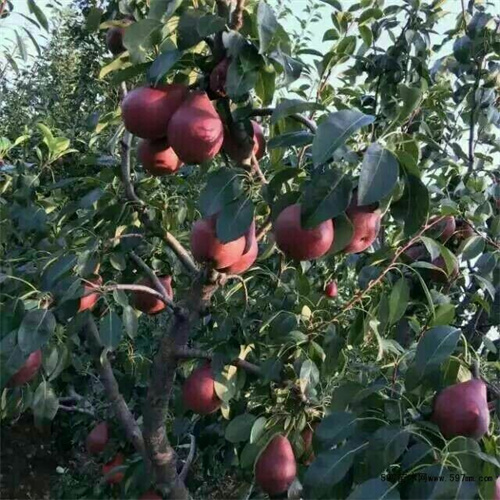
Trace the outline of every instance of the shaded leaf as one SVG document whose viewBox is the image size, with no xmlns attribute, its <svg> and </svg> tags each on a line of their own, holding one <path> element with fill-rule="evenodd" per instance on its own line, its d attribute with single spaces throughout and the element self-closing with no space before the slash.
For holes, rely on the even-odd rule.
<svg viewBox="0 0 500 500">
<path fill-rule="evenodd" d="M 377 430 L 370 440 L 369 446 L 366 453 L 366 460 L 369 464 L 370 470 L 373 475 L 378 475 L 391 465 L 395 464 L 399 458 L 407 448 L 410 436 L 409 432 L 398 426 L 387 425 Z"/>
<path fill-rule="evenodd" d="M 402 318 L 405 312 L 408 305 L 410 295 L 410 291 L 407 280 L 404 278 L 400 278 L 393 288 L 391 292 L 389 303 L 389 322 L 391 325 L 395 323 Z"/>
<path fill-rule="evenodd" d="M 45 345 L 55 330 L 56 324 L 56 320 L 52 312 L 46 309 L 36 309 L 28 312 L 23 319 L 18 331 L 18 344 L 24 354 L 29 354 L 42 347 Z"/>
<path fill-rule="evenodd" d="M 235 240 L 244 234 L 250 226 L 252 222 L 254 213 L 254 206 L 252 201 L 248 198 L 239 198 L 223 208 L 217 217 L 216 228 L 216 233 L 217 237 L 222 243 L 226 243 Z"/>
<path fill-rule="evenodd" d="M 111 350 L 114 350 L 119 344 L 123 333 L 122 322 L 120 318 L 116 312 L 111 311 L 103 317 L 100 321 L 100 326 L 99 331 L 101 340 L 104 346 L 105 346 Z"/>
<path fill-rule="evenodd" d="M 225 438 L 232 443 L 236 443 L 248 440 L 250 436 L 256 418 L 254 415 L 247 413 L 237 416 L 230 422 L 226 428 L 225 433 Z"/>
<path fill-rule="evenodd" d="M 398 491 L 392 483 L 377 478 L 375 479 L 371 479 L 357 486 L 353 492 L 349 496 L 346 500 L 399 500 L 400 496 Z"/>
<path fill-rule="evenodd" d="M 217 213 L 225 206 L 229 204 L 238 197 L 241 192 L 241 188 L 236 171 L 226 168 L 222 168 L 209 175 L 205 188 L 201 191 L 199 202 L 201 212 L 204 217 L 208 217 Z"/>
<path fill-rule="evenodd" d="M 59 405 L 57 396 L 49 383 L 45 381 L 40 384 L 35 392 L 32 405 L 34 415 L 36 419 L 40 421 L 47 420 L 51 421 L 57 413 Z"/>
<path fill-rule="evenodd" d="M 161 54 L 154 60 L 152 64 L 149 68 L 147 74 L 148 79 L 153 85 L 157 85 L 168 73 L 175 65 L 179 60 L 183 54 L 179 50 L 175 49 L 174 50 L 170 50 Z"/>
</svg>

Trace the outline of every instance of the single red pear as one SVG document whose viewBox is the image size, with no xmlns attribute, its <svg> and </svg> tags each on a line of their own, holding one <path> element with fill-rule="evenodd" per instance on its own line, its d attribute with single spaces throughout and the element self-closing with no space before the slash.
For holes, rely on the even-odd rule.
<svg viewBox="0 0 500 500">
<path fill-rule="evenodd" d="M 171 147 L 169 147 L 167 138 L 161 138 L 163 139 L 151 140 L 143 140 L 139 143 L 138 150 L 138 157 L 145 170 L 154 176 L 162 176 L 171 174 L 176 172 L 184 164 L 179 159 Z"/>
<path fill-rule="evenodd" d="M 223 142 L 223 124 L 216 110 L 205 92 L 195 91 L 190 93 L 172 117 L 168 127 L 168 137 L 169 143 L 179 158 L 185 163 L 198 164 L 213 158 L 219 153 Z"/>
<path fill-rule="evenodd" d="M 456 222 L 454 216 L 446 216 L 445 218 L 430 228 L 429 232 L 434 235 L 442 242 L 444 243 L 452 237 L 455 232 L 456 226 Z M 435 221 L 439 218 L 437 217 L 433 217 L 429 220 L 429 224 Z"/>
<path fill-rule="evenodd" d="M 418 261 L 422 259 L 427 255 L 427 251 L 424 245 L 420 244 L 414 244 L 404 251 L 403 254 L 410 262 L 413 262 Z"/>
<path fill-rule="evenodd" d="M 148 87 L 139 87 L 127 93 L 122 102 L 122 118 L 126 129 L 133 134 L 144 139 L 158 139 L 167 136 L 168 125 L 171 119 L 186 97 L 189 89 L 186 86 L 178 84 L 172 84 L 156 88 Z"/>
<path fill-rule="evenodd" d="M 500 500 L 500 477 L 498 477 L 495 482 L 494 493 L 494 495 L 493 500 Z"/>
<path fill-rule="evenodd" d="M 431 270 L 431 276 L 434 281 L 441 283 L 446 283 L 454 279 L 458 276 L 459 272 L 459 268 L 457 260 L 454 263 L 454 268 L 452 272 L 448 274 L 446 263 L 442 256 L 439 256 L 435 259 L 431 263 L 435 266 L 443 270 L 444 271 Z"/>
<path fill-rule="evenodd" d="M 123 27 L 112 27 L 107 30 L 106 37 L 106 44 L 109 51 L 115 56 L 126 51 L 126 49 L 123 43 L 123 39 L 125 31 Z"/>
<path fill-rule="evenodd" d="M 124 464 L 124 457 L 122 453 L 117 453 L 113 460 L 109 461 L 109 462 L 102 466 L 102 472 L 103 476 L 104 476 L 111 472 L 115 468 Z M 124 478 L 124 472 L 116 472 L 105 479 L 108 484 L 119 484 Z"/>
<path fill-rule="evenodd" d="M 487 400 L 487 390 L 486 385 L 481 379 L 473 379 L 466 382 L 456 384 L 448 387 L 441 391 L 435 398 L 431 420 L 437 424 L 443 436 L 447 439 L 457 436 L 461 436 L 479 439 L 488 431 L 490 419 Z"/>
<path fill-rule="evenodd" d="M 221 270 L 223 272 L 230 274 L 241 274 L 248 270 L 254 263 L 258 255 L 258 244 L 255 232 L 255 221 L 253 221 L 249 229 L 245 235 L 246 243 L 243 255 L 235 263 L 228 267 Z"/>
<path fill-rule="evenodd" d="M 7 385 L 9 387 L 17 387 L 23 385 L 31 380 L 35 377 L 39 370 L 42 364 L 42 353 L 40 349 L 31 353 L 26 360 L 21 368 L 8 380 Z"/>
<path fill-rule="evenodd" d="M 203 415 L 212 413 L 219 409 L 221 405 L 221 401 L 218 397 L 215 391 L 213 374 L 210 363 L 203 366 L 193 371 L 183 384 L 182 391 L 184 406 L 196 413 Z"/>
<path fill-rule="evenodd" d="M 344 253 L 360 253 L 370 247 L 375 240 L 380 230 L 381 214 L 379 210 L 373 210 L 372 206 L 358 206 L 355 204 L 351 204 L 351 206 L 347 209 L 346 214 L 353 225 L 354 232 L 350 242 L 344 249 Z"/>
<path fill-rule="evenodd" d="M 244 235 L 237 239 L 226 243 L 221 243 L 216 236 L 216 220 L 214 216 L 209 218 L 198 220 L 193 225 L 191 233 L 191 251 L 196 261 L 202 263 L 207 262 L 211 262 L 216 270 L 220 270 L 228 267 L 236 263 L 242 257 L 246 244 L 246 240 Z"/>
<path fill-rule="evenodd" d="M 326 285 L 325 290 L 325 295 L 330 298 L 334 298 L 337 296 L 338 292 L 337 282 L 335 281 L 331 281 Z"/>
<path fill-rule="evenodd" d="M 277 435 L 270 442 L 258 458 L 255 467 L 255 480 L 262 490 L 270 495 L 277 495 L 286 492 L 294 480 L 296 475 L 296 462 L 291 444 L 285 436 Z"/>
<path fill-rule="evenodd" d="M 88 435 L 86 439 L 86 447 L 89 454 L 98 454 L 103 452 L 108 442 L 109 438 L 108 426 L 106 422 L 101 422 L 96 425 Z"/>
<path fill-rule="evenodd" d="M 84 284 L 83 296 L 80 299 L 79 307 L 78 312 L 82 312 L 86 310 L 92 310 L 95 306 L 101 295 L 98 292 L 89 294 L 91 291 L 101 286 L 102 286 L 103 281 L 101 277 L 99 277 L 94 279 L 90 280 Z"/>
<path fill-rule="evenodd" d="M 475 231 L 474 230 L 465 220 L 460 219 L 456 221 L 456 225 L 455 238 L 459 241 L 465 240 L 476 235 Z"/>
<path fill-rule="evenodd" d="M 132 303 L 133 307 L 148 315 L 153 315 L 163 311 L 166 307 L 165 303 L 158 298 L 146 292 L 138 291 L 134 291 L 132 295 Z M 166 275 L 164 276 L 160 276 L 159 279 L 168 295 L 173 300 L 173 290 L 171 285 L 172 277 Z M 156 288 L 152 281 L 148 278 L 144 278 L 136 284 L 150 287 L 156 291 Z"/>
<path fill-rule="evenodd" d="M 301 211 L 300 204 L 296 204 L 286 207 L 279 215 L 273 225 L 273 230 L 277 245 L 287 257 L 297 260 L 307 260 L 316 259 L 326 254 L 332 245 L 334 238 L 334 228 L 332 220 L 328 220 L 311 229 L 303 229 L 301 226 Z"/>
<path fill-rule="evenodd" d="M 253 129 L 253 150 L 240 145 L 227 129 L 225 130 L 223 146 L 223 149 L 231 159 L 237 162 L 242 162 L 250 157 L 252 152 L 258 161 L 264 156 L 266 149 L 266 143 L 262 127 L 256 122 L 252 120 L 251 122 Z"/>
</svg>

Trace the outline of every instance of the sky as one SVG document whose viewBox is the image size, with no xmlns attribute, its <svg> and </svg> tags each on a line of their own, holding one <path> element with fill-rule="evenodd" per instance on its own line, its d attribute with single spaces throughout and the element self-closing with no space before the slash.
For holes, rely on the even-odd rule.
<svg viewBox="0 0 500 500">
<path fill-rule="evenodd" d="M 30 16 L 27 0 L 15 0 L 15 7 L 14 14 L 5 19 L 0 20 L 0 58 L 2 67 L 5 62 L 4 49 L 11 53 L 16 45 L 15 30 L 18 30 L 20 34 L 26 42 L 29 54 L 34 56 L 36 52 L 23 29 L 24 28 L 28 29 L 42 47 L 47 41 L 47 33 L 42 30 L 38 30 L 29 22 L 22 15 Z M 314 25 L 313 38 L 313 45 L 317 50 L 326 51 L 332 42 L 322 42 L 322 37 L 325 31 L 331 27 L 330 13 L 334 12 L 333 8 L 325 4 L 323 9 L 324 13 L 323 19 L 318 24 Z M 451 28 L 454 23 L 455 15 L 461 10 L 460 0 L 446 0 L 442 8 L 451 13 L 442 19 L 440 26 L 438 31 L 441 33 Z M 64 7 L 70 5 L 72 0 L 36 0 L 36 4 L 45 12 L 49 13 L 50 5 L 57 3 Z M 294 11 L 301 10 L 309 3 L 305 0 L 290 0 Z M 359 2 L 359 0 L 340 0 L 345 11 L 354 4 Z M 397 4 L 401 4 L 401 0 L 386 0 L 385 6 Z M 381 42 L 386 44 L 390 43 L 388 37 Z M 273 5 L 273 0 L 269 1 Z"/>
</svg>

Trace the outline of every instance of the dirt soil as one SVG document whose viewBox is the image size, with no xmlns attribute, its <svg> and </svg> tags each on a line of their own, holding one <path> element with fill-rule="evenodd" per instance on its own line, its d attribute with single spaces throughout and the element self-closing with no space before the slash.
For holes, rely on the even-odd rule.
<svg viewBox="0 0 500 500">
<path fill-rule="evenodd" d="M 41 431 L 34 428 L 32 416 L 26 415 L 14 424 L 2 423 L 0 427 L 0 499 L 5 500 L 50 499 L 51 486 L 57 479 L 56 468 L 58 464 L 57 458 L 60 453 L 55 449 L 49 428 Z"/>
</svg>

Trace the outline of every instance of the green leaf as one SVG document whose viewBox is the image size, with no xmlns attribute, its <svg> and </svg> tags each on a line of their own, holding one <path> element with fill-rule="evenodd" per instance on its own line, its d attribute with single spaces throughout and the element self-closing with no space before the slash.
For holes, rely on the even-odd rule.
<svg viewBox="0 0 500 500">
<path fill-rule="evenodd" d="M 244 235 L 252 222 L 254 214 L 254 206 L 252 201 L 248 198 L 239 198 L 223 208 L 217 217 L 216 228 L 216 233 L 217 237 L 222 243 L 226 243 L 235 240 L 241 236 Z"/>
<path fill-rule="evenodd" d="M 314 388 L 319 382 L 319 371 L 316 365 L 313 361 L 308 359 L 303 362 L 300 370 L 299 381 L 301 391 L 303 394 L 307 394 L 309 390 Z"/>
<path fill-rule="evenodd" d="M 414 87 L 410 87 L 404 84 L 400 84 L 398 88 L 401 98 L 403 101 L 403 105 L 400 109 L 396 121 L 401 124 L 405 119 L 409 117 L 414 110 L 419 106 L 422 100 L 422 92 L 420 88 Z"/>
<path fill-rule="evenodd" d="M 384 198 L 391 193 L 398 180 L 398 173 L 399 171 L 397 158 L 389 150 L 382 148 L 378 143 L 373 143 L 368 147 L 363 160 L 358 187 L 358 204 L 362 206 L 374 203 Z"/>
<path fill-rule="evenodd" d="M 225 25 L 225 20 L 218 16 L 210 14 L 204 14 L 200 11 L 191 9 L 182 14 L 178 27 L 178 47 L 182 50 L 195 46 L 205 38 L 224 29 Z"/>
<path fill-rule="evenodd" d="M 177 9 L 182 3 L 182 0 L 152 0 L 150 6 L 148 14 L 148 18 L 166 21 L 172 16 Z"/>
<path fill-rule="evenodd" d="M 271 45 L 271 44 L 279 25 L 273 10 L 267 3 L 261 0 L 259 3 L 257 10 L 257 27 L 260 44 L 259 53 L 264 54 Z"/>
<path fill-rule="evenodd" d="M 334 221 L 334 241 L 332 246 L 330 250 L 331 253 L 335 254 L 343 250 L 350 242 L 354 233 L 354 227 L 348 217 L 344 214 L 340 214 Z"/>
<path fill-rule="evenodd" d="M 359 32 L 363 40 L 364 44 L 368 47 L 370 47 L 372 43 L 373 39 L 372 30 L 367 26 L 359 26 Z"/>
<path fill-rule="evenodd" d="M 408 283 L 405 278 L 400 278 L 398 282 L 394 286 L 391 292 L 389 303 L 389 322 L 391 325 L 400 320 L 403 316 L 407 308 L 409 300 L 410 295 L 410 291 Z"/>
<path fill-rule="evenodd" d="M 298 99 L 282 99 L 276 107 L 271 117 L 271 124 L 275 123 L 282 119 L 294 114 L 298 114 L 303 113 L 306 111 L 312 111 L 324 108 L 320 104 L 316 103 L 308 102 Z"/>
<path fill-rule="evenodd" d="M 455 308 L 454 304 L 448 303 L 450 304 L 442 304 L 438 306 L 435 312 L 435 316 L 431 323 L 431 326 L 435 326 L 448 325 L 452 323 L 455 317 Z"/>
<path fill-rule="evenodd" d="M 23 61 L 27 61 L 28 57 L 28 53 L 24 41 L 19 34 L 17 30 L 15 30 L 15 34 L 18 48 L 20 54 Z"/>
<path fill-rule="evenodd" d="M 430 200 L 428 190 L 421 180 L 417 177 L 412 175 L 407 175 L 405 181 L 405 187 L 403 195 L 400 200 L 391 206 L 394 217 L 404 220 L 404 233 L 406 237 L 412 236 L 416 232 L 423 227 L 428 216 Z"/>
<path fill-rule="evenodd" d="M 205 187 L 200 194 L 199 204 L 201 212 L 204 217 L 208 217 L 217 213 L 225 206 L 234 201 L 241 194 L 241 187 L 237 172 L 226 168 L 220 168 L 209 176 Z"/>
<path fill-rule="evenodd" d="M 164 24 L 154 19 L 143 19 L 132 24 L 126 28 L 123 41 L 124 45 L 131 54 L 137 54 L 137 58 L 143 57 L 149 49 L 153 47 Z"/>
<path fill-rule="evenodd" d="M 234 418 L 228 425 L 225 432 L 225 439 L 232 443 L 237 443 L 247 441 L 250 437 L 251 432 L 256 418 L 253 414 L 245 413 Z"/>
<path fill-rule="evenodd" d="M 421 236 L 420 239 L 424 244 L 429 254 L 432 261 L 438 258 L 441 252 L 441 245 L 433 239 L 425 236 Z"/>
<path fill-rule="evenodd" d="M 304 228 L 308 229 L 316 227 L 321 223 L 329 219 L 336 217 L 345 211 L 350 201 L 352 189 L 352 184 L 350 178 L 341 173 L 338 169 L 333 169 L 314 176 L 312 180 L 306 185 L 303 198 L 301 202 L 301 223 Z"/>
<path fill-rule="evenodd" d="M 357 486 L 347 499 L 348 500 L 400 500 L 400 496 L 398 491 L 392 483 L 376 478 L 375 479 L 371 479 Z"/>
<path fill-rule="evenodd" d="M 404 429 L 397 426 L 387 425 L 377 430 L 370 440 L 369 446 L 366 452 L 366 460 L 369 465 L 372 475 L 379 475 L 389 466 L 395 464 L 406 449 L 409 443 L 410 433 Z"/>
<path fill-rule="evenodd" d="M 274 137 L 269 140 L 267 146 L 269 150 L 279 148 L 298 147 L 302 147 L 311 144 L 313 140 L 314 135 L 309 132 L 305 131 L 298 131 L 296 132 L 291 132 L 279 135 Z"/>
<path fill-rule="evenodd" d="M 130 305 L 126 305 L 123 310 L 123 326 L 124 324 L 126 334 L 132 339 L 136 336 L 138 328 L 138 320 L 137 315 L 134 309 Z"/>
<path fill-rule="evenodd" d="M 46 309 L 36 309 L 28 312 L 23 319 L 18 331 L 18 344 L 24 354 L 29 354 L 35 351 L 45 345 L 55 330 L 56 324 L 56 320 L 52 312 Z"/>
<path fill-rule="evenodd" d="M 247 67 L 239 58 L 235 58 L 231 62 L 228 68 L 225 87 L 228 95 L 233 99 L 238 99 L 246 94 L 255 87 L 258 79 L 258 73 L 255 67 L 251 67 L 247 69 Z"/>
<path fill-rule="evenodd" d="M 375 20 L 379 19 L 383 16 L 383 12 L 378 8 L 368 8 L 359 16 L 358 20 L 358 24 L 361 25 L 364 23 L 373 19 Z"/>
<path fill-rule="evenodd" d="M 48 382 L 45 381 L 40 384 L 35 392 L 32 405 L 34 416 L 39 421 L 49 420 L 51 422 L 57 413 L 59 405 L 58 399 L 54 391 Z"/>
<path fill-rule="evenodd" d="M 409 448 L 407 452 L 403 456 L 401 463 L 402 470 L 407 470 L 414 467 L 417 464 L 421 463 L 423 459 L 427 457 L 429 461 L 433 461 L 433 449 L 426 443 L 417 443 Z"/>
<path fill-rule="evenodd" d="M 168 73 L 172 69 L 182 56 L 182 53 L 176 49 L 174 50 L 170 50 L 161 54 L 154 60 L 152 64 L 149 68 L 147 74 L 148 79 L 152 84 L 156 86 Z"/>
<path fill-rule="evenodd" d="M 23 28 L 26 33 L 30 39 L 34 46 L 39 56 L 43 55 L 42 54 L 41 49 L 37 41 L 30 31 L 25 28 Z"/>
<path fill-rule="evenodd" d="M 35 15 L 36 18 L 42 27 L 47 31 L 49 30 L 49 26 L 48 21 L 45 15 L 35 2 L 34 0 L 28 0 L 28 7 L 30 12 Z"/>
<path fill-rule="evenodd" d="M 455 57 L 458 62 L 466 64 L 471 62 L 471 56 L 473 45 L 472 40 L 466 35 L 456 40 L 455 41 L 453 47 L 453 53 Z"/>
<path fill-rule="evenodd" d="M 263 434 L 267 420 L 265 417 L 261 416 L 261 417 L 257 418 L 253 424 L 252 427 L 250 435 L 250 443 L 257 443 L 257 442 Z"/>
<path fill-rule="evenodd" d="M 356 110 L 342 110 L 330 114 L 319 126 L 313 142 L 312 151 L 314 164 L 316 167 L 329 161 L 337 148 L 344 144 L 347 139 L 357 130 L 373 122 L 375 118 L 370 115 L 366 115 Z"/>
<path fill-rule="evenodd" d="M 480 236 L 473 236 L 466 239 L 460 247 L 458 253 L 461 253 L 464 260 L 472 260 L 474 259 L 483 253 L 485 247 L 485 243 L 484 239 Z"/>
<path fill-rule="evenodd" d="M 419 341 L 414 361 L 416 374 L 420 380 L 422 377 L 441 365 L 453 352 L 457 344 L 460 337 L 460 330 L 454 327 L 448 326 L 438 326 L 427 331 Z"/>
<path fill-rule="evenodd" d="M 101 18 L 103 13 L 102 9 L 95 7 L 91 7 L 87 15 L 86 20 L 86 24 L 85 26 L 87 31 L 92 32 L 97 31 L 101 22 Z"/>
<path fill-rule="evenodd" d="M 335 444 L 336 445 L 352 436 L 357 431 L 357 419 L 355 415 L 351 413 L 342 411 L 333 411 L 328 416 L 324 417 L 314 432 L 314 439 L 320 443 L 322 449 L 332 448 Z"/>
<path fill-rule="evenodd" d="M 304 65 L 299 60 L 294 58 L 290 56 L 281 50 L 279 49 L 272 52 L 269 57 L 276 62 L 281 65 L 284 73 L 284 85 L 287 86 L 294 82 L 301 76 Z"/>
<path fill-rule="evenodd" d="M 111 311 L 103 317 L 100 322 L 100 329 L 99 327 L 101 342 L 102 340 L 103 345 L 113 351 L 119 344 L 123 333 L 122 322 L 120 318 L 116 312 Z"/>
<path fill-rule="evenodd" d="M 316 459 L 307 470 L 304 479 L 304 484 L 307 493 L 305 498 L 317 498 L 323 492 L 327 492 L 333 486 L 342 480 L 352 466 L 357 453 L 361 452 L 368 444 L 349 440 L 344 446 L 319 454 Z"/>
</svg>

